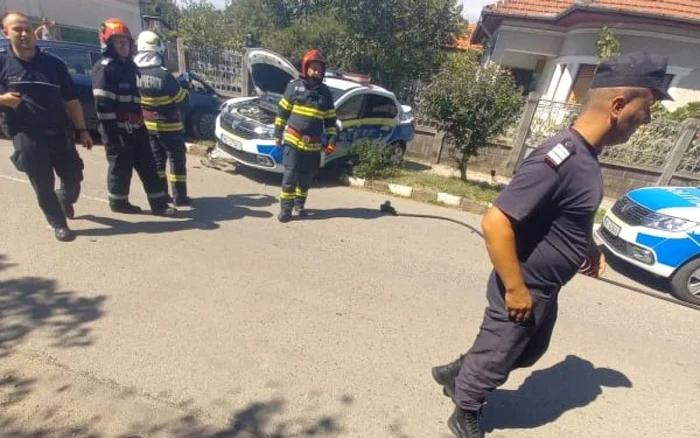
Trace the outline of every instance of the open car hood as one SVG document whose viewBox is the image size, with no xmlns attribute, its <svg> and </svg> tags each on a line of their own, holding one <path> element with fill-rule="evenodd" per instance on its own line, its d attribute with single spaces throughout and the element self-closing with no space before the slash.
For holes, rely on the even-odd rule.
<svg viewBox="0 0 700 438">
<path fill-rule="evenodd" d="M 255 48 L 247 50 L 245 55 L 249 73 L 258 96 L 262 96 L 267 94 L 281 96 L 284 94 L 287 85 L 290 81 L 299 77 L 299 72 L 289 61 L 280 55 L 268 50 Z"/>
</svg>

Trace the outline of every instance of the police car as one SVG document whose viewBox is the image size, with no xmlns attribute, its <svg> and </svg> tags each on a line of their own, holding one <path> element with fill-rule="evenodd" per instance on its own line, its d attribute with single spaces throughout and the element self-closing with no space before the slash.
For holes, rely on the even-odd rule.
<svg viewBox="0 0 700 438">
<path fill-rule="evenodd" d="M 604 246 L 615 255 L 640 268 L 656 275 L 670 280 L 672 294 L 677 298 L 691 303 L 700 304 L 700 188 L 688 187 L 650 187 L 630 191 L 615 203 L 611 210 L 605 215 L 599 228 L 597 234 Z"/>
<path fill-rule="evenodd" d="M 282 147 L 276 146 L 274 139 L 274 124 L 278 104 L 289 82 L 299 76 L 299 72 L 288 60 L 273 52 L 262 49 L 249 49 L 246 54 L 249 74 L 257 95 L 253 97 L 232 98 L 223 104 L 215 125 L 216 146 L 208 156 L 213 159 L 232 159 L 244 165 L 282 174 Z M 394 94 L 381 87 L 372 84 L 364 77 L 356 75 L 345 75 L 329 71 L 323 81 L 330 89 L 336 106 L 338 133 L 336 144 L 336 152 L 329 156 L 321 153 L 321 167 L 346 157 L 352 144 L 361 139 L 373 139 L 391 150 L 392 161 L 397 164 L 401 162 L 407 146 L 414 138 L 414 119 L 411 108 L 400 104 Z"/>
</svg>

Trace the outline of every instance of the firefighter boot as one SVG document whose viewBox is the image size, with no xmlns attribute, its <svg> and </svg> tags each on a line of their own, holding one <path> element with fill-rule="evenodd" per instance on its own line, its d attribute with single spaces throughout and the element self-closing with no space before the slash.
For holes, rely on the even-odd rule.
<svg viewBox="0 0 700 438">
<path fill-rule="evenodd" d="M 66 226 L 60 226 L 54 228 L 55 237 L 58 241 L 65 242 L 69 242 L 74 241 L 76 237 L 73 231 Z"/>
<path fill-rule="evenodd" d="M 110 208 L 113 212 L 127 214 L 141 214 L 142 210 L 141 208 L 132 204 L 125 200 L 121 201 L 109 201 Z"/>
<path fill-rule="evenodd" d="M 481 428 L 480 423 L 481 411 L 466 411 L 456 406 L 454 412 L 448 420 L 448 426 L 449 428 L 457 438 L 484 438 L 484 434 Z"/>
<path fill-rule="evenodd" d="M 278 216 L 278 220 L 283 223 L 289 222 L 292 218 L 292 212 L 294 203 L 294 199 L 283 199 L 280 203 L 280 212 Z"/>
<path fill-rule="evenodd" d="M 300 197 L 297 193 L 297 197 L 294 201 L 294 205 L 293 210 L 297 213 L 299 217 L 305 217 L 309 215 L 305 209 L 305 206 L 306 196 Z"/>
<path fill-rule="evenodd" d="M 433 379 L 439 384 L 443 386 L 443 392 L 447 397 L 454 398 L 455 390 L 455 382 L 461 368 L 464 355 L 461 355 L 459 358 L 451 363 L 441 366 L 434 367 L 431 371 Z"/>
</svg>

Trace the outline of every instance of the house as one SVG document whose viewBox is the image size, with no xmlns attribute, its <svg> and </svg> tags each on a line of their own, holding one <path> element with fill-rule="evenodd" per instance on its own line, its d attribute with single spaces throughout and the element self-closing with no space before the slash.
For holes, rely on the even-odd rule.
<svg viewBox="0 0 700 438">
<path fill-rule="evenodd" d="M 34 24 L 38 25 L 44 16 L 56 22 L 56 27 L 54 31 L 56 38 L 65 41 L 80 42 L 98 44 L 98 27 L 107 18 L 120 18 L 126 22 L 133 34 L 137 35 L 142 29 L 142 24 L 139 0 L 0 0 L 0 12 L 4 14 L 9 11 L 19 11 L 28 15 Z"/>
<path fill-rule="evenodd" d="M 644 50 L 669 56 L 666 84 L 676 102 L 664 104 L 671 110 L 694 101 L 700 101 L 700 0 L 502 0 L 484 8 L 470 42 L 485 45 L 484 57 L 511 68 L 519 82 L 530 91 L 536 91 L 545 99 L 557 102 L 579 103 L 584 99 L 591 84 L 593 75 L 600 61 L 597 55 L 597 43 L 601 29 L 606 25 L 612 29 L 623 52 Z"/>
<path fill-rule="evenodd" d="M 472 38 L 473 34 L 476 29 L 476 24 L 470 23 L 465 26 L 464 32 L 460 35 L 455 35 L 453 42 L 449 46 L 445 47 L 447 50 L 460 52 L 464 52 L 470 50 L 475 50 L 479 51 L 483 50 L 483 46 L 472 42 Z"/>
</svg>

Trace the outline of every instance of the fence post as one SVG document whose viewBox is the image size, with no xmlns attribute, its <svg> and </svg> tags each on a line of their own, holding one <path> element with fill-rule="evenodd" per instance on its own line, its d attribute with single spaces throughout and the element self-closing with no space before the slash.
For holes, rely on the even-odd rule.
<svg viewBox="0 0 700 438">
<path fill-rule="evenodd" d="M 539 93 L 533 92 L 528 95 L 522 119 L 509 157 L 506 166 L 507 174 L 513 174 L 524 155 L 526 151 L 526 141 L 536 112 L 540 98 Z"/>
<path fill-rule="evenodd" d="M 436 129 L 436 133 L 433 139 L 433 149 L 436 153 L 434 164 L 439 164 L 441 160 L 444 145 L 445 133 L 442 129 Z"/>
<path fill-rule="evenodd" d="M 187 64 L 186 53 L 183 42 L 182 38 L 177 38 L 176 43 L 177 50 L 178 66 L 178 72 L 183 73 L 187 71 Z"/>
<path fill-rule="evenodd" d="M 700 120 L 696 119 L 688 119 L 683 122 L 681 132 L 674 145 L 669 158 L 664 167 L 662 174 L 657 181 L 657 185 L 664 186 L 668 185 L 678 168 L 687 149 L 690 145 L 698 132 L 700 128 Z"/>
<path fill-rule="evenodd" d="M 248 97 L 254 94 L 252 87 L 252 81 L 250 77 L 247 61 L 246 51 L 249 48 L 245 47 L 241 56 L 241 97 Z"/>
</svg>

